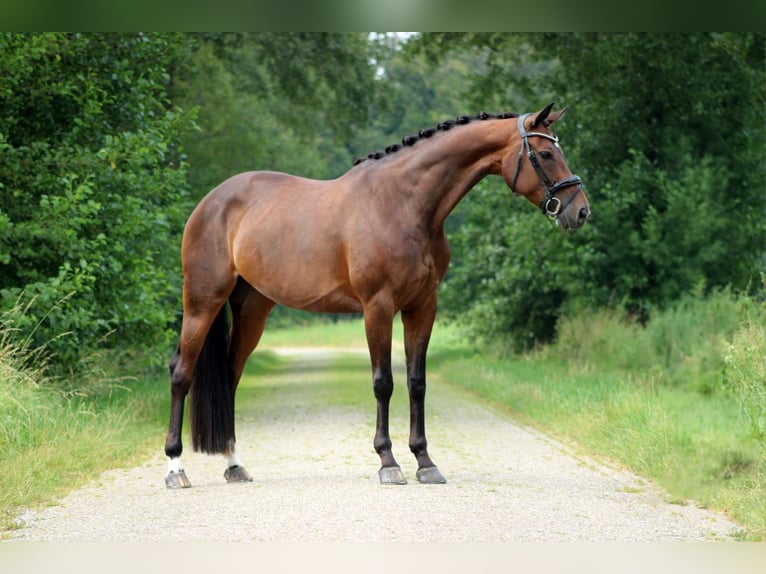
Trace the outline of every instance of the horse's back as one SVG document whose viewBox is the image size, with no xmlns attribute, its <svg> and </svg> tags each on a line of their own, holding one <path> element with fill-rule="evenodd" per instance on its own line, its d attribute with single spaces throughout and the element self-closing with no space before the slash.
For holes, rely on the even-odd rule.
<svg viewBox="0 0 766 574">
<path fill-rule="evenodd" d="M 259 205 L 276 207 L 287 202 L 292 202 L 301 199 L 310 201 L 312 196 L 322 190 L 326 189 L 326 182 L 273 171 L 251 171 L 237 174 L 224 181 L 209 192 L 199 203 L 194 211 L 200 211 L 208 215 L 213 211 L 222 211 L 235 216 L 240 215 L 245 211 Z"/>
<path fill-rule="evenodd" d="M 232 176 L 211 190 L 197 205 L 187 221 L 184 240 L 207 242 L 225 239 L 232 246 L 237 240 L 237 236 L 243 233 L 270 234 L 280 226 L 285 233 L 290 233 L 291 223 L 304 225 L 311 219 L 310 214 L 317 211 L 315 205 L 323 203 L 320 195 L 328 190 L 327 182 L 300 177 L 274 171 L 250 171 Z"/>
<path fill-rule="evenodd" d="M 385 200 L 386 184 L 372 182 L 365 170 L 353 170 L 335 180 L 313 180 L 276 172 L 261 171 L 238 174 L 219 185 L 202 200 L 191 217 L 187 232 L 193 228 L 193 241 L 216 257 L 209 265 L 223 266 L 240 276 L 262 294 L 280 304 L 306 310 L 329 312 L 360 312 L 363 303 L 385 289 L 399 308 L 421 297 L 421 292 L 434 290 L 444 274 L 450 256 L 442 233 L 436 238 L 418 235 L 416 225 L 406 226 L 406 213 L 400 213 L 398 203 Z"/>
<path fill-rule="evenodd" d="M 349 207 L 343 205 L 343 182 L 314 180 L 277 172 L 255 171 L 235 175 L 214 188 L 198 205 L 187 224 L 185 243 L 196 243 L 209 249 L 212 244 L 217 257 L 260 292 L 278 303 L 298 308 L 339 312 L 360 310 L 358 300 L 349 283 L 343 227 L 343 222 L 349 215 Z"/>
</svg>

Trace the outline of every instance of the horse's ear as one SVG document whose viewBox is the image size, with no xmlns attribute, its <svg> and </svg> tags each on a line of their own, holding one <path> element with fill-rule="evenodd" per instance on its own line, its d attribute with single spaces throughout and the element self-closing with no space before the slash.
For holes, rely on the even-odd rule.
<svg viewBox="0 0 766 574">
<path fill-rule="evenodd" d="M 551 124 L 558 120 L 565 114 L 568 109 L 568 107 L 564 107 L 564 108 L 560 110 L 555 112 L 551 112 L 548 117 L 548 123 Z"/>
<path fill-rule="evenodd" d="M 544 108 L 544 109 L 537 113 L 531 125 L 532 129 L 542 124 L 548 117 L 554 104 L 553 102 Z"/>
</svg>

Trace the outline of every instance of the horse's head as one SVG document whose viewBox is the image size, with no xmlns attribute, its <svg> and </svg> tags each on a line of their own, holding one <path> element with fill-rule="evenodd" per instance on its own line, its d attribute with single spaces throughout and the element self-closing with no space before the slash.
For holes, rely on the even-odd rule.
<svg viewBox="0 0 766 574">
<path fill-rule="evenodd" d="M 523 196 L 542 210 L 544 214 L 556 219 L 559 226 L 565 229 L 580 228 L 590 217 L 590 208 L 579 177 L 572 174 L 565 160 L 557 138 L 550 130 L 550 125 L 562 117 L 567 108 L 552 113 L 553 102 L 539 112 L 520 115 L 517 121 L 518 141 L 508 147 L 509 153 L 503 158 L 502 173 L 505 180 L 513 192 Z"/>
</svg>

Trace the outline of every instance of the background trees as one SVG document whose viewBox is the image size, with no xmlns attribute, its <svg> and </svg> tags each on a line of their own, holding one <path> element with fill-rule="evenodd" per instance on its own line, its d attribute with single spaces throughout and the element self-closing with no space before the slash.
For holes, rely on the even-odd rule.
<svg viewBox="0 0 766 574">
<path fill-rule="evenodd" d="M 0 310 L 13 310 L 15 326 L 52 350 L 58 364 L 70 369 L 85 355 L 103 347 L 138 348 L 168 347 L 175 338 L 180 309 L 180 238 L 184 223 L 197 201 L 215 185 L 237 172 L 252 169 L 284 170 L 315 177 L 334 177 L 349 167 L 352 159 L 342 144 L 378 102 L 372 45 L 365 34 L 49 34 L 2 34 L 0 41 Z"/>
<path fill-rule="evenodd" d="M 481 182 L 447 222 L 455 257 L 442 293 L 442 312 L 471 323 L 477 333 L 521 348 L 554 338 L 558 318 L 565 308 L 619 306 L 645 322 L 655 307 L 662 307 L 697 289 L 758 289 L 764 264 L 764 102 L 766 34 L 421 34 L 404 41 L 391 35 L 343 34 L 2 34 L 0 47 L 0 309 L 35 302 L 15 323 L 39 342 L 49 341 L 63 365 L 73 365 L 83 353 L 106 346 L 169 346 L 174 338 L 180 310 L 179 240 L 184 221 L 200 197 L 229 175 L 248 169 L 275 169 L 318 178 L 334 178 L 348 169 L 353 159 L 451 116 L 479 111 L 533 111 L 554 100 L 572 109 L 557 128 L 571 168 L 582 177 L 594 208 L 593 222 L 577 233 L 561 235 L 531 206 L 513 198 L 498 177 Z"/>
<path fill-rule="evenodd" d="M 564 239 L 544 230 L 542 223 L 527 221 L 505 211 L 496 191 L 470 195 L 464 206 L 469 220 L 481 221 L 485 233 L 470 225 L 460 227 L 453 236 L 457 264 L 444 290 L 452 308 L 466 315 L 477 309 L 477 331 L 493 336 L 499 328 L 518 346 L 549 340 L 555 332 L 555 321 L 564 302 L 593 307 L 617 304 L 645 322 L 654 307 L 662 307 L 701 286 L 704 291 L 727 285 L 739 290 L 758 287 L 764 266 L 764 219 L 766 176 L 764 168 L 765 34 L 707 34 L 531 34 L 522 38 L 500 34 L 430 35 L 411 47 L 434 58 L 466 50 L 487 53 L 488 67 L 477 71 L 470 94 L 477 99 L 486 89 L 505 94 L 516 109 L 537 109 L 549 98 L 570 106 L 573 111 L 556 127 L 572 169 L 581 175 L 593 205 L 594 219 L 584 230 Z M 473 292 L 477 277 L 484 283 L 481 290 Z"/>
<path fill-rule="evenodd" d="M 654 305 L 665 305 L 702 283 L 708 288 L 730 285 L 742 290 L 757 279 L 758 266 L 763 266 L 766 173 L 764 169 L 765 42 L 763 34 L 585 34 L 536 37 L 536 44 L 545 44 L 561 63 L 554 81 L 577 109 L 576 162 L 587 166 L 590 189 L 601 211 L 594 227 L 593 252 L 585 275 L 595 303 L 604 304 L 614 296 L 645 317 Z"/>
<path fill-rule="evenodd" d="M 212 33 L 191 35 L 192 48 L 187 58 L 174 70 L 173 99 L 185 108 L 198 108 L 198 130 L 184 138 L 183 144 L 189 160 L 189 180 L 197 200 L 213 187 L 235 173 L 255 169 L 266 169 L 296 173 L 309 177 L 335 177 L 350 167 L 348 145 L 354 133 L 366 125 L 371 110 L 381 103 L 372 60 L 374 47 L 365 34 L 317 33 Z"/>
<path fill-rule="evenodd" d="M 51 34 L 5 34 L 0 35 L 0 266 L 0 305 L 5 309 L 33 304 L 16 318 L 17 326 L 41 343 L 47 342 L 61 364 L 71 365 L 102 344 L 102 337 L 116 329 L 108 345 L 162 344 L 166 339 L 170 304 L 175 304 L 180 281 L 177 271 L 178 235 L 190 206 L 183 159 L 178 146 L 182 134 L 192 126 L 190 115 L 170 103 L 166 89 L 172 64 L 189 48 L 189 39 L 181 35 Z"/>
</svg>

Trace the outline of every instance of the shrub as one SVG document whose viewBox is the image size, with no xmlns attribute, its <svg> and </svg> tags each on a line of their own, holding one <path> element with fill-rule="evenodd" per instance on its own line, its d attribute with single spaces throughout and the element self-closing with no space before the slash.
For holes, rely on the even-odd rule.
<svg viewBox="0 0 766 574">
<path fill-rule="evenodd" d="M 620 309 L 606 309 L 594 312 L 576 311 L 561 319 L 554 351 L 584 365 L 598 370 L 617 369 L 636 377 L 667 386 L 688 388 L 709 395 L 725 390 L 721 373 L 725 367 L 725 357 L 732 355 L 730 340 L 736 348 L 742 321 L 758 314 L 758 309 L 752 297 L 734 294 L 728 289 L 716 291 L 705 298 L 700 289 L 666 308 L 656 311 L 645 325 L 633 320 Z M 754 360 L 758 350 L 747 349 L 755 355 L 748 360 Z M 761 328 L 754 320 L 753 328 Z M 761 347 L 761 361 L 765 355 Z"/>
<path fill-rule="evenodd" d="M 0 89 L 0 262 L 0 310 L 12 308 L 19 299 L 36 302 L 15 326 L 33 334 L 36 347 L 45 342 L 59 366 L 67 371 L 79 363 L 83 355 L 103 345 L 105 334 L 118 331 L 108 342 L 117 346 L 170 345 L 169 326 L 175 321 L 181 280 L 177 271 L 177 248 L 184 219 L 190 210 L 184 158 L 177 142 L 192 125 L 192 115 L 172 106 L 166 93 L 173 62 L 184 53 L 187 39 L 176 34 L 1 34 L 0 39 L 0 68 L 3 72 L 3 85 Z"/>
</svg>

